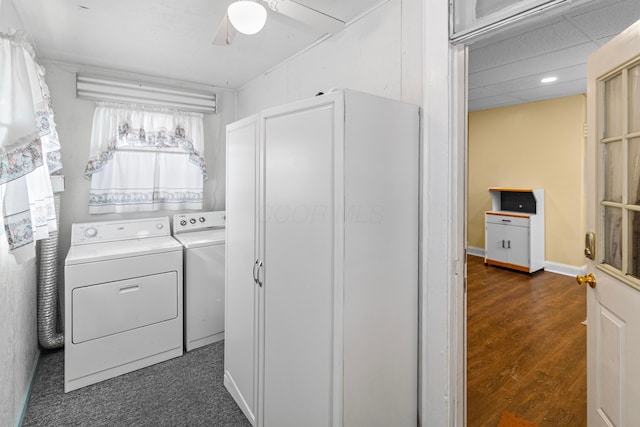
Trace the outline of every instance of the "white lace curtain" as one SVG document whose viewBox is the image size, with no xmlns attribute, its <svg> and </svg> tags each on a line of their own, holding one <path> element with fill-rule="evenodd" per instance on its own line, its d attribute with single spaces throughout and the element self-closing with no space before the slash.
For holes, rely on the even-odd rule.
<svg viewBox="0 0 640 427">
<path fill-rule="evenodd" d="M 61 169 L 58 138 L 48 89 L 44 80 L 44 69 L 36 62 L 32 47 L 24 41 L 23 33 L 12 32 L 8 34 L 0 33 L 0 197 L 2 203 L 3 223 L 10 253 L 20 262 L 35 257 L 35 241 L 49 237 L 49 232 L 57 230 L 54 200 L 49 175 Z"/>
<path fill-rule="evenodd" d="M 85 170 L 85 178 L 91 180 L 89 211 L 93 214 L 113 212 L 151 211 L 156 210 L 203 209 L 203 181 L 207 177 L 204 156 L 203 114 L 148 107 L 101 102 L 97 104 L 94 115 L 91 142 L 90 157 Z"/>
<path fill-rule="evenodd" d="M 621 72 L 605 82 L 604 89 L 604 137 L 610 140 L 601 145 L 604 164 L 604 199 L 611 204 L 604 207 L 604 262 L 626 273 L 640 278 L 640 213 L 636 210 L 640 203 L 640 120 L 640 65 L 633 65 L 627 69 L 626 80 Z M 630 264 L 626 269 L 623 261 L 628 254 L 632 256 Z M 628 220 L 624 220 L 624 210 L 628 211 Z M 627 115 L 625 128 L 624 115 Z M 626 233 L 629 239 L 623 238 Z"/>
</svg>

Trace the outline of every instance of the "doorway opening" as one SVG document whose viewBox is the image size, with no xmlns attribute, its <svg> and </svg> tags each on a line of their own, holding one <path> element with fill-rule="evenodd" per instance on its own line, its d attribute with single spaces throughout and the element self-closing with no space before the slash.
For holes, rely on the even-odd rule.
<svg viewBox="0 0 640 427">
<path fill-rule="evenodd" d="M 579 323 L 585 318 L 584 290 L 578 287 L 573 276 L 581 273 L 583 240 L 585 226 L 584 173 L 584 138 L 586 75 L 587 44 L 591 43 L 594 50 L 631 23 L 617 21 L 610 33 L 597 38 L 586 31 L 561 31 L 562 24 L 588 23 L 591 11 L 601 20 L 615 10 L 601 4 L 577 7 L 563 16 L 521 25 L 509 34 L 505 31 L 472 44 L 469 62 L 469 91 L 470 99 L 469 130 L 466 148 L 468 157 L 467 214 L 468 273 L 467 292 L 467 426 L 496 425 L 502 412 L 509 409 L 540 425 L 586 425 L 586 368 L 585 327 Z M 484 266 L 484 212 L 491 209 L 488 188 L 493 186 L 524 187 L 545 187 L 547 208 L 555 205 L 557 212 L 547 212 L 557 220 L 547 223 L 547 271 L 532 276 L 498 268 Z M 566 76 L 559 81 L 567 88 L 574 84 L 583 88 L 576 93 L 554 97 L 550 89 L 532 87 L 542 79 L 542 68 L 536 68 L 535 56 L 547 63 L 554 61 Z M 564 113 L 573 110 L 577 133 L 569 135 L 550 125 L 555 109 Z M 555 45 L 541 46 L 525 43 L 528 33 L 541 30 Z M 560 51 L 568 46 L 576 55 L 581 48 L 582 65 L 569 66 Z M 557 190 L 549 191 L 555 185 L 568 188 L 577 198 L 569 203 Z M 500 64 L 497 55 L 519 43 L 522 51 L 512 48 L 510 61 Z M 525 117 L 540 114 L 541 122 L 530 131 L 525 125 Z M 478 132 L 483 133 L 484 146 L 473 146 Z M 522 100 L 512 99 L 512 107 L 505 101 L 515 93 L 520 93 Z M 563 350 L 563 341 L 583 343 Z M 576 409 L 554 406 L 559 401 L 574 405 Z M 526 141 L 532 131 L 542 132 L 536 139 Z M 479 93 L 486 95 L 484 105 L 477 101 Z M 485 168 L 485 176 L 479 177 L 475 168 Z M 550 290 L 554 290 L 555 301 L 546 299 Z M 545 109 L 551 109 L 551 118 L 543 118 Z M 583 36 L 590 38 L 585 44 L 576 41 Z M 553 240 L 560 233 L 569 234 L 558 241 Z M 527 73 L 519 75 L 520 65 L 524 65 Z M 498 76 L 497 72 L 510 71 L 511 75 Z M 554 363 L 545 359 L 555 353 Z M 552 342 L 555 337 L 560 341 L 557 348 Z M 556 31 L 564 36 L 550 37 Z M 523 78 L 528 76 L 531 81 L 523 83 Z M 633 7 L 623 2 L 617 6 Z M 582 312 L 572 305 L 582 298 L 577 306 Z M 568 385 L 560 385 L 560 380 L 566 380 Z M 493 95 L 494 106 L 488 100 Z M 572 143 L 557 143 L 571 139 Z M 561 295 L 568 296 L 562 303 Z"/>
</svg>

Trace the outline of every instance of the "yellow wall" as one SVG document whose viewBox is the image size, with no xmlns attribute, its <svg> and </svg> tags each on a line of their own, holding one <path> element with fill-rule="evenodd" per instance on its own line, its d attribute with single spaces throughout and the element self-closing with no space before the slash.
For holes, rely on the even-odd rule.
<svg viewBox="0 0 640 427">
<path fill-rule="evenodd" d="M 488 187 L 542 188 L 545 192 L 545 260 L 549 262 L 578 267 L 586 263 L 582 254 L 584 239 L 583 235 L 585 222 L 583 173 L 584 169 L 584 124 L 586 120 L 586 97 L 581 95 L 567 97 L 469 113 L 468 192 L 468 247 L 484 249 L 484 212 L 491 209 Z"/>
</svg>

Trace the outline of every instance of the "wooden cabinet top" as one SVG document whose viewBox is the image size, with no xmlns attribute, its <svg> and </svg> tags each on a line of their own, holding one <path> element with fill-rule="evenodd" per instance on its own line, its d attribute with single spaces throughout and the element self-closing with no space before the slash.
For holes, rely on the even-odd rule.
<svg viewBox="0 0 640 427">
<path fill-rule="evenodd" d="M 485 214 L 488 215 L 505 216 L 512 217 L 525 218 L 529 218 L 532 216 L 528 214 L 522 214 L 504 211 L 486 211 Z"/>
<path fill-rule="evenodd" d="M 489 191 L 511 192 L 533 192 L 534 190 L 535 189 L 529 188 L 520 188 L 500 187 L 491 187 L 490 186 Z"/>
</svg>

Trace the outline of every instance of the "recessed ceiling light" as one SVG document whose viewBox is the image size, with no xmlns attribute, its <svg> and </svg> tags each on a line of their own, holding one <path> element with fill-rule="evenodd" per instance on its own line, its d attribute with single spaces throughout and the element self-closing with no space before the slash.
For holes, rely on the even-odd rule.
<svg viewBox="0 0 640 427">
<path fill-rule="evenodd" d="M 551 83 L 556 81 L 557 79 L 557 77 L 546 77 L 541 79 L 541 83 Z"/>
</svg>

